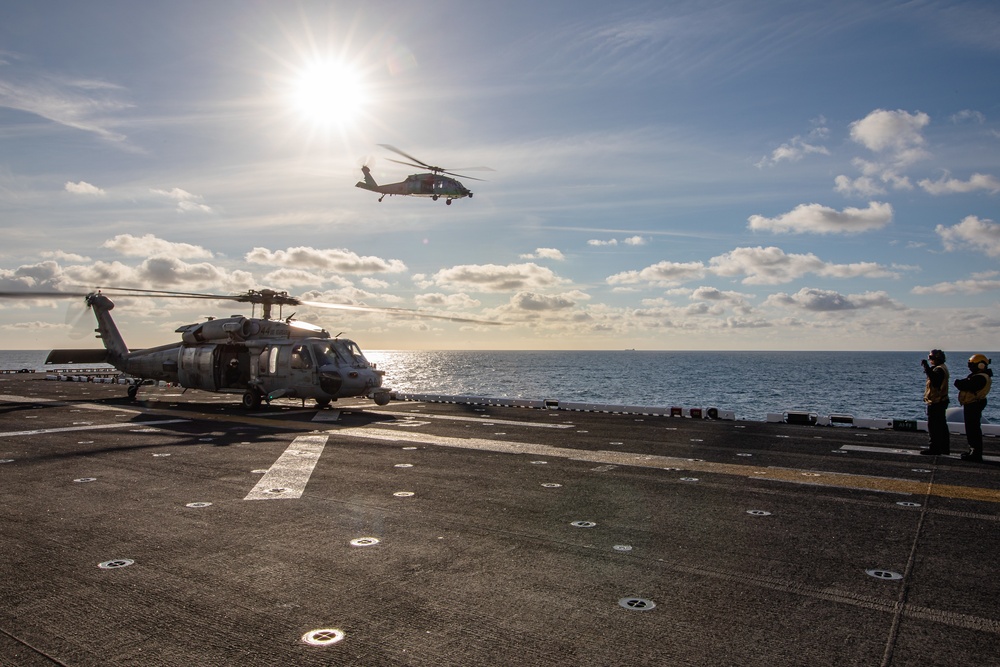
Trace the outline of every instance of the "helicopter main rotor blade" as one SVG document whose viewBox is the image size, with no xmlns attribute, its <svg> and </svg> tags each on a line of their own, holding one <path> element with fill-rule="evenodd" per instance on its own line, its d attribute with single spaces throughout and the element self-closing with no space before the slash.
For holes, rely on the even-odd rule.
<svg viewBox="0 0 1000 667">
<path fill-rule="evenodd" d="M 420 160 L 412 156 L 393 146 L 386 144 L 378 144 L 382 147 L 392 151 L 409 159 L 417 164 L 412 166 L 421 166 L 430 169 L 435 169 L 435 168 Z"/>
<path fill-rule="evenodd" d="M 432 314 L 410 309 L 386 307 L 374 307 L 311 301 L 302 300 L 298 303 L 304 306 L 308 306 L 331 309 L 383 313 L 428 319 L 435 319 L 463 323 L 468 323 L 498 326 L 503 325 L 502 322 L 482 320 L 452 316 Z"/>
<path fill-rule="evenodd" d="M 469 180 L 484 181 L 485 183 L 485 179 L 460 174 L 448 171 L 442 171 L 441 173 L 450 175 Z"/>
<path fill-rule="evenodd" d="M 61 298 L 77 298 L 86 296 L 90 293 L 84 292 L 69 292 L 47 291 L 34 292 L 26 291 L 4 291 L 0 293 L 0 298 L 23 299 L 27 300 L 34 299 Z"/>
<path fill-rule="evenodd" d="M 407 162 L 390 158 L 384 158 L 387 160 L 396 163 L 412 167 L 419 168 L 424 168 L 429 169 L 433 171 L 437 171 L 437 169 L 433 167 L 427 165 L 419 164 L 411 162 Z"/>
<path fill-rule="evenodd" d="M 111 290 L 120 294 L 113 294 L 114 296 L 160 298 L 195 298 L 225 300 L 235 300 L 235 297 L 228 295 L 218 295 L 203 293 L 195 293 L 145 289 L 124 287 L 95 287 L 96 290 Z"/>
</svg>

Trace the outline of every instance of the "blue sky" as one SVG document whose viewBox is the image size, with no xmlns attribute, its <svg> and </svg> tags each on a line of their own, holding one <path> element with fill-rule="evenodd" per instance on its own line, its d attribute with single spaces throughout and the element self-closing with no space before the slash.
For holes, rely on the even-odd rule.
<svg viewBox="0 0 1000 667">
<path fill-rule="evenodd" d="M 928 349 L 996 350 L 1000 323 L 1000 8 L 993 2 L 273 2 L 13 2 L 6 2 L 0 36 L 0 291 L 61 289 L 103 285 L 228 294 L 266 286 L 317 300 L 412 309 L 506 322 L 496 327 L 302 308 L 295 314 L 375 349 Z M 487 165 L 486 182 L 464 181 L 476 196 L 453 202 L 376 195 L 353 187 L 366 161 L 379 182 L 397 182 L 412 172 L 378 144 L 389 144 L 445 168 Z M 177 325 L 240 312 L 236 304 L 118 298 L 116 315 L 132 347 L 173 342 Z M 0 301 L 2 349 L 75 346 L 65 302 Z"/>
</svg>

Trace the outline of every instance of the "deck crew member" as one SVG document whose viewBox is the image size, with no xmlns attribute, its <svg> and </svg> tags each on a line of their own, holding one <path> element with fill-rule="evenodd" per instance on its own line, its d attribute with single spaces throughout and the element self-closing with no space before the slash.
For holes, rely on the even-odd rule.
<svg viewBox="0 0 1000 667">
<path fill-rule="evenodd" d="M 975 461 L 982 461 L 983 436 L 981 426 L 981 416 L 987 404 L 986 397 L 991 388 L 993 371 L 988 367 L 992 361 L 982 354 L 975 354 L 969 359 L 968 366 L 971 373 L 965 378 L 956 380 L 954 384 L 959 391 L 959 403 L 963 406 L 964 420 L 970 451 L 961 455 L 962 460 Z"/>
<path fill-rule="evenodd" d="M 933 349 L 921 363 L 926 376 L 924 399 L 926 405 L 927 421 L 929 436 L 929 447 L 920 451 L 921 455 L 948 455 L 950 451 L 950 437 L 946 414 L 949 401 L 949 372 L 945 363 L 946 356 L 941 349 Z"/>
</svg>

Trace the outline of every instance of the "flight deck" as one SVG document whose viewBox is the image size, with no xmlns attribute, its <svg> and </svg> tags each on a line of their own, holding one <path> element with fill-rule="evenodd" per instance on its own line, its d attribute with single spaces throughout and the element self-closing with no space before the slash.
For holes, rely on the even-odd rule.
<svg viewBox="0 0 1000 667">
<path fill-rule="evenodd" d="M 928 435 L 912 431 L 566 410 L 555 404 L 533 409 L 422 400 L 340 400 L 325 408 L 282 398 L 251 412 L 235 396 L 144 385 L 132 402 L 121 385 L 51 381 L 29 373 L 0 375 L 0 664 L 13 666 L 306 665 L 999 665 L 1000 656 L 1000 438 L 987 437 L 984 463 L 962 462 L 965 437 L 953 434 L 951 457 L 920 456 Z"/>
</svg>

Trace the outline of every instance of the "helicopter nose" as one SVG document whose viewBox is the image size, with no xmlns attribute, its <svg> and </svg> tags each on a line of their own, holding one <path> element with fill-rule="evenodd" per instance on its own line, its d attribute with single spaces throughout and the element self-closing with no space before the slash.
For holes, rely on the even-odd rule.
<svg viewBox="0 0 1000 667">
<path fill-rule="evenodd" d="M 333 367 L 320 369 L 320 388 L 328 394 L 334 395 L 339 392 L 343 384 L 343 376 Z"/>
</svg>

